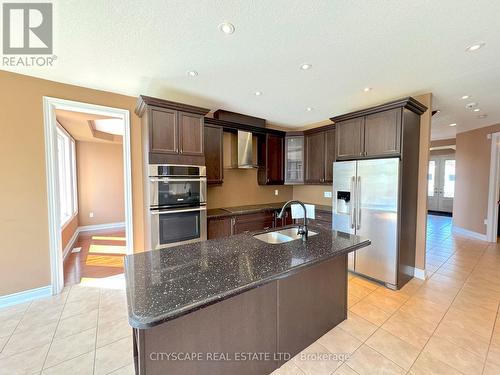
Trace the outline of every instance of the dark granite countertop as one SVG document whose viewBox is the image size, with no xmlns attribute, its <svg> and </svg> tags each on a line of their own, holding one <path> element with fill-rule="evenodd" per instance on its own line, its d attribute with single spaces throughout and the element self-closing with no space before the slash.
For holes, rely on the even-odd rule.
<svg viewBox="0 0 500 375">
<path fill-rule="evenodd" d="M 303 268 L 355 250 L 370 244 L 369 240 L 339 232 L 324 229 L 310 224 L 310 228 L 319 233 L 304 242 L 297 240 L 281 244 L 268 244 L 252 237 L 252 234 L 242 234 L 229 237 L 125 256 L 125 271 L 129 321 L 132 327 L 144 329 L 149 328 L 212 304 L 294 273 Z"/>
<path fill-rule="evenodd" d="M 246 205 L 233 207 L 221 208 L 207 209 L 207 218 L 225 217 L 234 216 L 253 213 L 278 210 L 281 209 L 285 202 L 278 202 L 276 203 L 270 203 L 250 205 Z M 331 206 L 321 205 L 315 205 L 315 209 L 322 211 L 331 212 L 332 208 Z"/>
</svg>

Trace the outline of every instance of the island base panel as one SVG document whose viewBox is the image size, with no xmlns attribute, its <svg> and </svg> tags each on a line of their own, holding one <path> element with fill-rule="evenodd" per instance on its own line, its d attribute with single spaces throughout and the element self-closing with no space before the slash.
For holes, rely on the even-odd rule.
<svg viewBox="0 0 500 375">
<path fill-rule="evenodd" d="M 332 259 L 303 269 L 296 273 L 206 307 L 191 313 L 147 329 L 133 329 L 136 374 L 159 375 L 167 374 L 242 375 L 269 374 L 291 357 L 307 347 L 342 321 L 347 318 L 347 255 L 342 255 Z M 202 353 L 194 360 L 173 360 L 172 356 L 178 354 L 184 356 L 188 353 Z M 240 356 L 249 353 L 259 356 L 260 360 L 245 360 Z"/>
</svg>

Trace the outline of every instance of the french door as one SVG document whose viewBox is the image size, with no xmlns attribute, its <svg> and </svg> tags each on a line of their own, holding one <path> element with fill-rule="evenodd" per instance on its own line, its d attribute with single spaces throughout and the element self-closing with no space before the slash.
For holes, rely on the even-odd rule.
<svg viewBox="0 0 500 375">
<path fill-rule="evenodd" d="M 428 210 L 451 213 L 453 209 L 453 203 L 455 187 L 455 159 L 454 155 L 446 155 L 444 156 L 432 156 L 429 162 L 428 181 Z"/>
</svg>

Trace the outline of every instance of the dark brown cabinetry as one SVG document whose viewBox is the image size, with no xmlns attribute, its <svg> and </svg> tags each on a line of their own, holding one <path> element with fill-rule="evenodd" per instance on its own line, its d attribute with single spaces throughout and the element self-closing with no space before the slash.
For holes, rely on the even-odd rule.
<svg viewBox="0 0 500 375">
<path fill-rule="evenodd" d="M 249 214 L 236 216 L 234 218 L 233 230 L 233 234 L 237 234 L 246 233 L 254 231 L 265 230 L 270 229 L 274 227 L 275 212 L 262 212 L 260 213 Z"/>
<path fill-rule="evenodd" d="M 322 184 L 331 183 L 333 179 L 333 165 L 335 154 L 335 134 L 336 130 L 331 126 L 314 129 L 306 132 L 305 133 L 305 182 L 309 184 Z"/>
<path fill-rule="evenodd" d="M 342 121 L 337 120 L 336 125 L 337 134 L 336 155 L 336 160 L 348 160 L 364 158 L 368 158 L 392 156 L 396 156 L 400 154 L 401 124 L 401 108 L 397 108 Z"/>
<path fill-rule="evenodd" d="M 324 211 L 316 209 L 315 212 L 315 219 L 310 221 L 313 223 L 325 229 L 330 230 L 332 229 L 332 213 L 328 211 Z"/>
<path fill-rule="evenodd" d="M 142 120 L 142 124 L 144 148 L 148 155 L 148 163 L 153 164 L 169 163 L 176 164 L 205 165 L 204 150 L 204 116 L 209 110 L 207 109 L 145 96 L 139 96 L 135 112 Z"/>
<path fill-rule="evenodd" d="M 281 227 L 289 225 L 292 225 L 294 222 L 293 218 L 292 220 L 291 209 L 289 208 L 287 208 L 282 218 L 278 218 L 277 214 L 278 216 L 279 211 L 275 214 L 276 216 L 275 223 L 275 227 Z"/>
<path fill-rule="evenodd" d="M 220 126 L 212 125 L 205 125 L 204 140 L 204 147 L 206 168 L 207 182 L 210 185 L 223 184 L 223 130 Z"/>
<path fill-rule="evenodd" d="M 209 218 L 207 224 L 208 235 L 208 239 L 214 239 L 228 237 L 232 235 L 232 228 L 233 222 L 231 217 L 215 217 L 213 218 Z"/>
<path fill-rule="evenodd" d="M 258 183 L 261 185 L 273 185 L 284 184 L 284 137 L 267 133 L 265 136 L 260 136 L 259 141 L 258 162 L 259 166 L 258 173 Z"/>
</svg>

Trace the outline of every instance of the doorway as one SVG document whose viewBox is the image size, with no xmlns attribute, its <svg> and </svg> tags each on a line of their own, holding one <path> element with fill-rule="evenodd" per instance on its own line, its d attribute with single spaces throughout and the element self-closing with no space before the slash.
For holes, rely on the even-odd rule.
<svg viewBox="0 0 500 375">
<path fill-rule="evenodd" d="M 439 156 L 431 156 L 429 163 L 428 182 L 428 210 L 432 212 L 447 214 L 451 214 L 453 210 L 453 202 L 455 190 L 455 155 L 441 155 Z"/>
<path fill-rule="evenodd" d="M 55 98 L 43 97 L 47 184 L 49 220 L 49 236 L 52 294 L 60 293 L 64 285 L 63 246 L 64 230 L 66 226 L 78 212 L 78 206 L 75 199 L 76 193 L 69 189 L 66 193 L 61 178 L 67 172 L 71 172 L 73 176 L 67 180 L 73 181 L 73 185 L 77 185 L 75 181 L 75 160 L 65 163 L 60 162 L 65 158 L 71 160 L 66 156 L 61 158 L 62 143 L 61 138 L 63 128 L 57 119 L 57 114 L 65 111 L 79 114 L 83 117 L 89 117 L 104 119 L 113 119 L 121 124 L 123 133 L 120 143 L 113 146 L 120 148 L 123 159 L 123 170 L 116 178 L 123 180 L 123 214 L 124 222 L 111 224 L 119 224 L 124 225 L 125 233 L 124 237 L 125 241 L 124 253 L 131 254 L 133 247 L 131 168 L 130 133 L 130 115 L 128 110 L 121 109 L 65 100 Z M 116 140 L 117 136 L 100 128 L 101 124 L 96 125 L 96 121 L 86 121 L 93 136 L 100 136 L 102 142 L 112 139 Z M 102 229 L 103 225 L 90 225 L 86 223 L 74 231 L 74 244 L 80 232 L 87 232 Z M 68 149 L 68 155 L 77 148 L 75 144 L 75 136 L 68 133 L 68 144 L 72 144 Z M 65 209 L 69 209 L 67 215 L 61 215 Z M 62 170 L 66 164 L 68 166 L 67 171 Z M 95 151 L 86 154 L 94 155 Z M 69 199 L 63 199 L 66 195 Z M 91 181 L 88 185 L 93 186 Z"/>
</svg>

